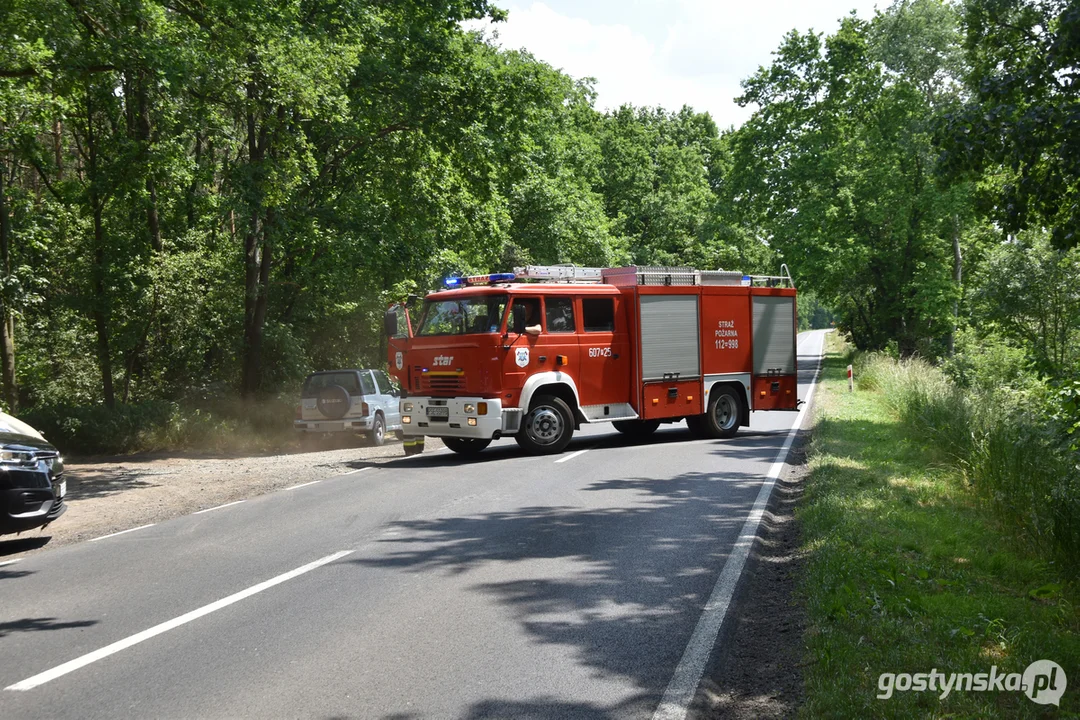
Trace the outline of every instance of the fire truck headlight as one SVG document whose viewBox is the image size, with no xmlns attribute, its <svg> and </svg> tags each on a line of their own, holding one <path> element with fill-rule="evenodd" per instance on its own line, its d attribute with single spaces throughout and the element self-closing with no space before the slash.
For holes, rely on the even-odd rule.
<svg viewBox="0 0 1080 720">
<path fill-rule="evenodd" d="M 413 403 L 409 402 L 407 402 L 403 404 L 403 408 L 402 409 L 406 412 L 412 412 L 414 408 Z"/>
<path fill-rule="evenodd" d="M 477 405 L 478 411 L 477 409 L 477 414 L 481 416 L 485 416 L 488 411 L 488 403 L 484 402 L 479 402 Z"/>
<path fill-rule="evenodd" d="M 401 419 L 403 425 L 404 424 L 411 424 L 411 416 L 405 415 L 403 415 Z"/>
<path fill-rule="evenodd" d="M 472 403 L 468 403 L 464 405 L 463 410 L 465 414 L 471 414 L 475 412 L 475 407 Z"/>
<path fill-rule="evenodd" d="M 468 419 L 467 417 L 467 424 L 470 426 L 476 426 L 477 424 L 477 418 L 473 417 L 469 417 Z"/>
</svg>

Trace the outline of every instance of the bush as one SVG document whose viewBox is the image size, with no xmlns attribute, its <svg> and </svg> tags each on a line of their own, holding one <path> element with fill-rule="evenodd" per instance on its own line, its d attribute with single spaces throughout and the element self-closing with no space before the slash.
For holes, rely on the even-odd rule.
<svg viewBox="0 0 1080 720">
<path fill-rule="evenodd" d="M 55 405 L 33 409 L 22 417 L 65 454 L 86 455 L 107 455 L 156 450 L 188 450 L 200 452 L 258 452 L 290 449 L 297 443 L 291 428 L 295 405 L 284 397 L 246 402 L 237 398 L 205 396 L 183 402 L 153 401 L 118 405 L 111 409 L 104 406 Z"/>
<path fill-rule="evenodd" d="M 1051 415 L 1045 412 L 1047 389 L 1039 383 L 1032 383 L 1029 375 L 1018 374 L 1014 357 L 998 348 L 987 351 L 968 366 L 980 370 L 969 375 L 969 390 L 962 389 L 941 369 L 918 359 L 896 360 L 883 354 L 866 354 L 855 359 L 859 389 L 880 391 L 896 414 L 916 434 L 947 453 L 962 470 L 977 493 L 990 503 L 1018 538 L 1040 551 L 1058 555 L 1075 573 L 1080 570 L 1080 464 L 1077 452 L 1068 445 L 1067 435 Z M 998 372 L 998 385 L 990 380 Z"/>
</svg>

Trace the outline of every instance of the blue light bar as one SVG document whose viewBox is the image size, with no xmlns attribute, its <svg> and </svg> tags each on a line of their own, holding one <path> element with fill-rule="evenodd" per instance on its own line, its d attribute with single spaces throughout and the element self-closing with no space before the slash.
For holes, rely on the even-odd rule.
<svg viewBox="0 0 1080 720">
<path fill-rule="evenodd" d="M 466 283 L 465 278 L 459 277 L 449 277 L 444 280 L 445 287 L 450 288 L 456 288 L 463 287 Z"/>
</svg>

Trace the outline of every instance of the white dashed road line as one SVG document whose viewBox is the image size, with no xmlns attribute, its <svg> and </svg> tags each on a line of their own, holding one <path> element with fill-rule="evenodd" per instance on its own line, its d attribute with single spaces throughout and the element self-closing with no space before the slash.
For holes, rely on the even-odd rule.
<svg viewBox="0 0 1080 720">
<path fill-rule="evenodd" d="M 236 505 L 247 501 L 245 500 L 240 500 L 201 510 L 192 514 L 201 514 L 217 510 Z"/>
<path fill-rule="evenodd" d="M 575 458 L 589 451 L 592 448 L 587 448 L 575 452 L 561 458 L 555 461 L 555 463 L 561 463 L 566 462 Z"/>
<path fill-rule="evenodd" d="M 145 525 L 121 531 L 103 536 L 91 539 L 90 542 L 97 541 L 136 531 L 154 526 L 155 523 Z"/>
<path fill-rule="evenodd" d="M 286 491 L 293 490 L 312 485 L 321 482 L 320 480 L 317 480 L 288 487 L 287 487 L 282 490 Z"/>
<path fill-rule="evenodd" d="M 131 636 L 9 686 L 4 690 L 15 691 L 27 691 L 149 639 L 221 609 L 350 554 L 352 549 L 335 553 L 280 575 Z"/>
</svg>

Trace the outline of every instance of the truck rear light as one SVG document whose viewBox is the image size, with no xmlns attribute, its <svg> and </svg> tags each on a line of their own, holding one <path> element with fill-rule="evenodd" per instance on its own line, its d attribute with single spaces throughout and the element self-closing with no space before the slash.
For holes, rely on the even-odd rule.
<svg viewBox="0 0 1080 720">
<path fill-rule="evenodd" d="M 366 417 L 369 413 L 369 405 L 365 402 L 366 403 L 362 403 L 362 415 Z"/>
<path fill-rule="evenodd" d="M 488 411 L 488 403 L 484 402 L 479 402 L 477 405 L 477 414 L 481 416 L 485 416 Z"/>
</svg>

